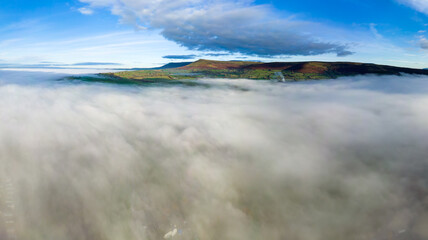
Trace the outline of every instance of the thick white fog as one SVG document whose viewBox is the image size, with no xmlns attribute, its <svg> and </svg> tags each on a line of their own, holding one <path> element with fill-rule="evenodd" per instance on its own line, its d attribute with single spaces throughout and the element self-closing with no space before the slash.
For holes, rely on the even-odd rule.
<svg viewBox="0 0 428 240">
<path fill-rule="evenodd" d="M 132 86 L 56 81 L 61 75 L 42 73 L 0 71 L 0 239 L 60 240 L 148 240 L 155 239 L 246 240 L 251 239 L 294 240 L 393 239 L 428 240 L 428 78 L 415 76 L 391 77 L 364 76 L 334 80 L 298 83 L 240 80 L 200 80 L 208 85 L 191 87 L 179 85 Z"/>
</svg>

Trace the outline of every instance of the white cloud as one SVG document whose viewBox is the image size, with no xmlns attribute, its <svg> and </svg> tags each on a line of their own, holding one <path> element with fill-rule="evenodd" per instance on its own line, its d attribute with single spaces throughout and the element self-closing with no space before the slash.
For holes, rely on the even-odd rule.
<svg viewBox="0 0 428 240">
<path fill-rule="evenodd" d="M 88 15 L 92 15 L 94 12 L 92 9 L 83 7 L 81 8 L 78 9 L 78 10 L 81 14 Z"/>
<path fill-rule="evenodd" d="M 424 38 L 426 37 L 421 37 L 421 39 L 419 41 L 420 47 L 423 49 L 428 49 L 428 39 Z"/>
<path fill-rule="evenodd" d="M 123 23 L 133 24 L 139 28 L 149 28 L 160 29 L 163 36 L 188 48 L 196 50 L 223 51 L 263 56 L 290 55 L 316 55 L 328 53 L 334 53 L 341 57 L 351 54 L 347 45 L 330 39 L 323 39 L 315 33 L 320 29 L 328 28 L 317 23 L 298 20 L 288 19 L 277 14 L 275 10 L 269 5 L 256 5 L 251 1 L 247 0 L 235 1 L 226 0 L 214 1 L 190 0 L 160 0 L 156 1 L 148 0 L 80 0 L 81 2 L 88 3 L 90 8 L 105 7 L 110 9 L 113 14 L 120 16 Z"/>
<path fill-rule="evenodd" d="M 398 1 L 411 7 L 418 11 L 423 13 L 428 14 L 428 1 L 426 0 L 398 0 Z"/>
</svg>

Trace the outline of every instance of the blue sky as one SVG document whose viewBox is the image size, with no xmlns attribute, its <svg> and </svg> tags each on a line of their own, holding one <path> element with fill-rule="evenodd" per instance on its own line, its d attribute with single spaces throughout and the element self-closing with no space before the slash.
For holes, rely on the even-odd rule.
<svg viewBox="0 0 428 240">
<path fill-rule="evenodd" d="M 44 0 L 14 0 L 0 4 L 0 66 L 82 66 L 84 62 L 91 66 L 98 66 L 90 63 L 105 63 L 104 67 L 150 67 L 173 61 L 189 61 L 200 58 L 225 60 L 240 59 L 271 61 L 307 61 L 311 60 L 372 62 L 376 63 L 420 68 L 428 66 L 428 41 L 425 37 L 428 26 L 428 0 L 326 0 L 322 1 L 314 0 L 287 1 L 281 0 L 241 0 L 237 1 L 225 0 Z"/>
</svg>

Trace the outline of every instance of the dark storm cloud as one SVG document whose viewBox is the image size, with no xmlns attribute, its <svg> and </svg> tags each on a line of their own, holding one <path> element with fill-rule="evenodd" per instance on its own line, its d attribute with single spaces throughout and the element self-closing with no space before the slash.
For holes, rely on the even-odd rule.
<svg viewBox="0 0 428 240">
<path fill-rule="evenodd" d="M 315 33 L 321 28 L 327 31 L 335 31 L 325 27 L 318 23 L 308 22 L 285 18 L 279 15 L 269 5 L 257 5 L 248 0 L 236 1 L 223 0 L 219 1 L 185 0 L 174 1 L 170 0 L 153 1 L 143 0 L 80 0 L 81 2 L 88 3 L 93 7 L 110 7 L 113 14 L 120 16 L 123 22 L 134 24 L 140 29 L 145 28 L 160 29 L 163 36 L 191 50 L 227 52 L 266 57 L 290 55 L 317 55 L 331 53 L 341 57 L 353 54 L 347 45 L 329 40 L 323 40 Z"/>
</svg>

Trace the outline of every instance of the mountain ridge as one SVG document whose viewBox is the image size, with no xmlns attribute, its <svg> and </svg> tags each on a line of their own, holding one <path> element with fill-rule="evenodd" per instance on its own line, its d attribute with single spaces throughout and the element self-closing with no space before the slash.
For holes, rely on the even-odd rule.
<svg viewBox="0 0 428 240">
<path fill-rule="evenodd" d="M 332 67 L 335 69 L 341 69 L 346 68 L 355 71 L 379 73 L 390 71 L 401 71 L 404 73 L 415 73 L 428 74 L 428 69 L 421 69 L 401 67 L 371 63 L 351 62 L 341 62 L 315 61 L 293 62 L 271 62 L 235 61 L 220 61 L 201 59 L 180 68 L 178 69 L 190 70 L 205 69 L 249 69 L 253 70 L 257 69 L 272 70 L 283 70 L 296 71 L 306 73 L 321 73 L 326 72 L 327 68 Z"/>
</svg>

